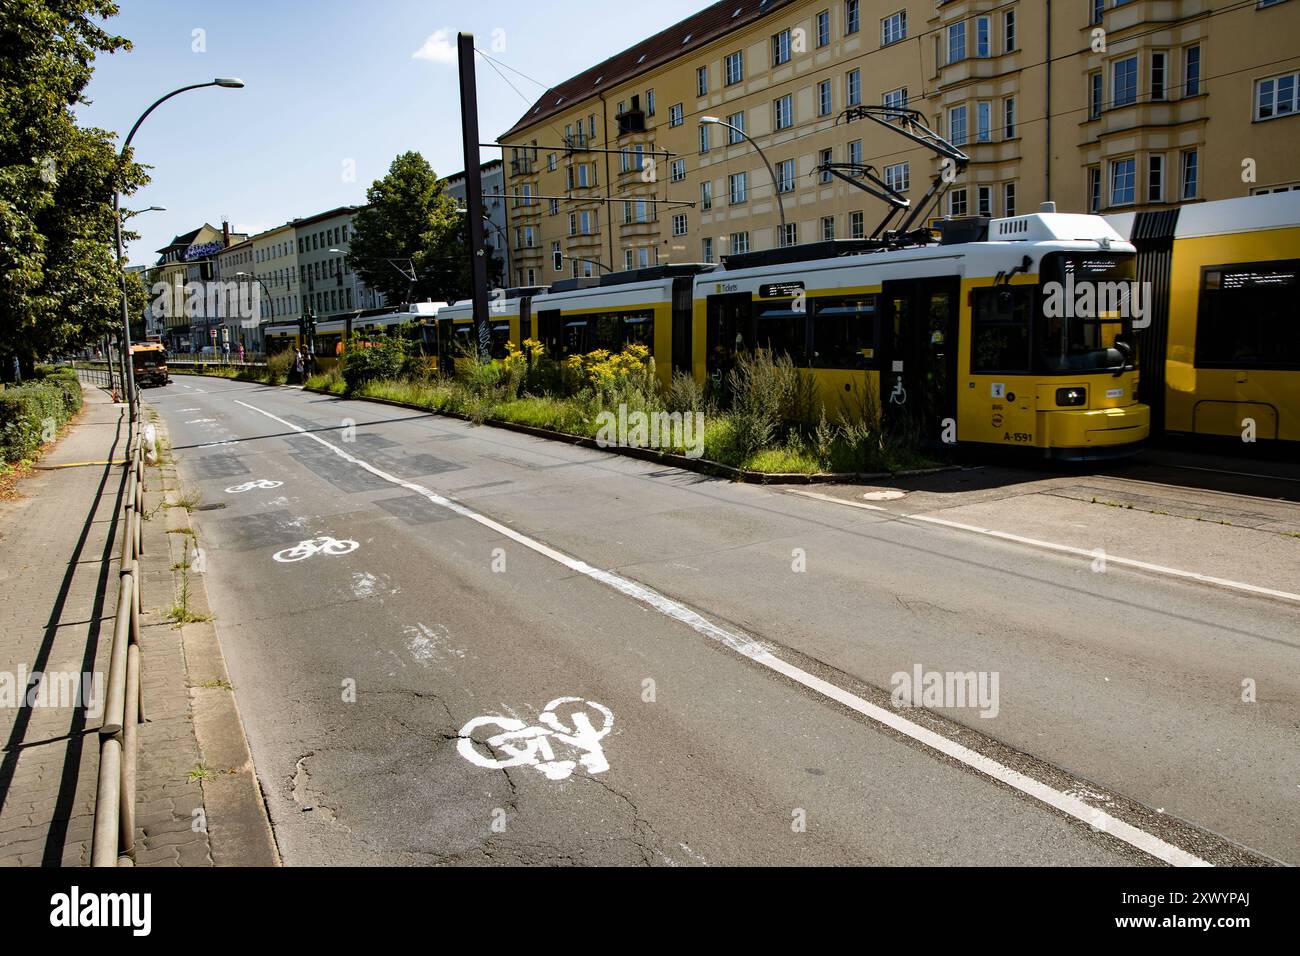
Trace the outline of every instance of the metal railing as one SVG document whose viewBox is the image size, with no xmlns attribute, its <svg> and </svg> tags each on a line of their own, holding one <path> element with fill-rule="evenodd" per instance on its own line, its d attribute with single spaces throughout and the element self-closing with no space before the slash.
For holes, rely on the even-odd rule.
<svg viewBox="0 0 1300 956">
<path fill-rule="evenodd" d="M 121 379 L 120 368 L 117 364 L 101 360 L 76 360 L 70 363 L 78 375 L 79 379 L 84 382 L 102 387 L 111 391 L 120 389 L 122 384 Z"/>
<path fill-rule="evenodd" d="M 246 351 L 242 361 L 236 353 L 184 353 L 180 352 L 168 353 L 168 364 L 178 364 L 229 365 L 229 366 L 264 365 L 266 361 L 266 354 L 262 352 L 256 352 Z"/>
<path fill-rule="evenodd" d="M 140 558 L 143 554 L 144 484 L 144 459 L 141 427 L 132 428 L 129 448 L 118 596 L 102 722 L 100 728 L 100 757 L 91 858 L 92 867 L 134 865 L 136 774 L 139 724 L 145 720 L 141 678 L 141 585 Z"/>
</svg>

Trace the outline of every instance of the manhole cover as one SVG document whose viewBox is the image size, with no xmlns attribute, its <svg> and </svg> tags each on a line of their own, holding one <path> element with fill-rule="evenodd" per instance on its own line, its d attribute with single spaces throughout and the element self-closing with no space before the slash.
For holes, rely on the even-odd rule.
<svg viewBox="0 0 1300 956">
<path fill-rule="evenodd" d="M 863 498 L 867 500 L 876 501 L 895 500 L 905 496 L 905 492 L 902 491 L 889 489 L 869 492 L 863 494 Z"/>
</svg>

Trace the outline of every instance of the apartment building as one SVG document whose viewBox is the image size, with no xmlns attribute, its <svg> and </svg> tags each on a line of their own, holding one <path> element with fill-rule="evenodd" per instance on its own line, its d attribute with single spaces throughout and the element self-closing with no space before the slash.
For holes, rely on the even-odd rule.
<svg viewBox="0 0 1300 956">
<path fill-rule="evenodd" d="M 297 271 L 297 287 L 302 314 L 322 320 L 361 310 L 383 307 L 386 303 L 383 294 L 369 289 L 346 262 L 352 235 L 353 219 L 360 207 L 345 206 L 293 221 L 295 266 Z"/>
<path fill-rule="evenodd" d="M 158 250 L 159 258 L 148 272 L 146 283 L 150 299 L 149 307 L 155 326 L 169 349 L 185 351 L 211 343 L 210 329 L 215 319 L 207 315 L 205 295 L 196 296 L 188 293 L 196 282 L 202 287 L 217 277 L 217 258 L 225 249 L 243 242 L 249 237 L 245 234 L 231 232 L 227 222 L 218 228 L 206 223 L 196 229 L 174 237 L 170 243 Z M 163 283 L 167 290 L 158 295 L 157 283 Z"/>
<path fill-rule="evenodd" d="M 501 139 L 507 161 L 512 281 L 520 285 L 673 261 L 712 261 L 729 253 L 871 234 L 892 207 L 862 188 L 864 167 L 916 206 L 944 169 L 942 157 L 868 117 L 846 121 L 845 108 L 866 105 L 907 107 L 969 156 L 969 164 L 922 213 L 921 223 L 938 216 L 1012 215 L 1053 199 L 1063 211 L 1150 209 L 1300 186 L 1300 55 L 1300 0 L 724 0 L 553 87 Z M 849 182 L 826 170 L 837 163 Z"/>
<path fill-rule="evenodd" d="M 506 183 L 503 160 L 493 160 L 480 165 L 481 187 L 485 220 L 484 225 L 487 244 L 493 251 L 493 258 L 499 260 L 501 275 L 512 276 L 509 263 L 510 243 L 507 236 L 508 223 L 506 193 Z M 465 174 L 461 171 L 446 177 L 442 180 L 445 191 L 463 209 L 467 198 Z"/>
</svg>

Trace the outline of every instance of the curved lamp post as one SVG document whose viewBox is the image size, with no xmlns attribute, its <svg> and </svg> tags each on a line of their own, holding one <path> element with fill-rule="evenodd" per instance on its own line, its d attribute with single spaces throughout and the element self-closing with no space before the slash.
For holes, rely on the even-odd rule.
<svg viewBox="0 0 1300 956">
<path fill-rule="evenodd" d="M 135 421 L 135 405 L 133 399 L 135 390 L 133 370 L 130 358 L 130 348 L 131 342 L 129 324 L 130 320 L 125 271 L 122 266 L 123 252 L 121 201 L 121 192 L 115 188 L 113 205 L 115 216 L 115 233 L 117 261 L 123 272 L 121 283 L 122 291 L 122 310 L 123 328 L 122 351 L 123 379 L 131 422 Z M 134 123 L 119 152 L 119 159 L 124 156 L 141 124 L 157 107 L 170 98 L 187 91 L 213 86 L 228 88 L 243 88 L 244 82 L 236 78 L 217 78 L 208 82 L 183 86 L 161 97 L 148 107 Z"/>
<path fill-rule="evenodd" d="M 716 117 L 710 116 L 702 116 L 699 121 L 699 125 L 719 125 L 734 132 L 752 145 L 764 162 L 771 177 L 776 198 L 782 231 L 784 234 L 786 223 L 780 186 L 773 167 L 760 147 L 745 131 Z"/>
</svg>

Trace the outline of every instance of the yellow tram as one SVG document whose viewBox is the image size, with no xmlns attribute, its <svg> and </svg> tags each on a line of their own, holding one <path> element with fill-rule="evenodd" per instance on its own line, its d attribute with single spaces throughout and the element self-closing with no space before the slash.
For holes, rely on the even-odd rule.
<svg viewBox="0 0 1300 956">
<path fill-rule="evenodd" d="M 1138 276 L 1152 291 L 1151 321 L 1137 332 L 1144 400 L 1152 406 L 1155 426 L 1173 435 L 1229 438 L 1244 444 L 1300 441 L 1300 190 L 1110 217 L 1114 227 L 1138 248 Z"/>
</svg>

